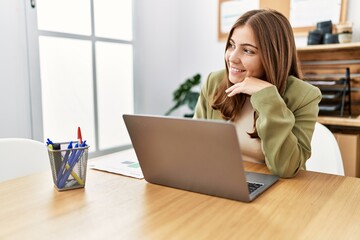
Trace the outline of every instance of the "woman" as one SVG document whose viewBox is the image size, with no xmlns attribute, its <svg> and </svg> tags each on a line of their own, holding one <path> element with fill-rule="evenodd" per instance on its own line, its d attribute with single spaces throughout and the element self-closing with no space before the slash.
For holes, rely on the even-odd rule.
<svg viewBox="0 0 360 240">
<path fill-rule="evenodd" d="M 301 76 L 292 29 L 286 17 L 274 10 L 252 10 L 241 16 L 235 23 L 229 33 L 226 45 L 225 58 L 226 69 L 211 73 L 201 91 L 195 111 L 194 118 L 217 119 L 222 119 L 234 122 L 236 126 L 244 160 L 258 162 L 265 162 L 270 171 L 274 174 L 284 178 L 292 177 L 296 175 L 300 169 L 304 169 L 306 160 L 311 156 L 311 148 L 310 144 L 319 109 L 318 104 L 321 99 L 321 93 L 319 89 L 299 79 Z"/>
</svg>

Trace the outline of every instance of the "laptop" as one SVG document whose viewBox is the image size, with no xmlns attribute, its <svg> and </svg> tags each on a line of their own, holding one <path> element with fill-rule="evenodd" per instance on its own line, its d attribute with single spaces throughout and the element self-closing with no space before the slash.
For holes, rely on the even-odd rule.
<svg viewBox="0 0 360 240">
<path fill-rule="evenodd" d="M 123 118 L 145 179 L 149 183 L 225 198 L 245 202 L 249 202 L 253 200 L 277 181 L 277 176 L 244 171 L 241 152 L 234 123 L 214 120 L 204 120 L 163 116 L 128 114 L 124 114 Z"/>
</svg>

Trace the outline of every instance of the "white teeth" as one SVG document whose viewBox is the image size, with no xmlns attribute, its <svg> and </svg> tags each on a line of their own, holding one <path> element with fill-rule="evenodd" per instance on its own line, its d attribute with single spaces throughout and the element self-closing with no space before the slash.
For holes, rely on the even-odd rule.
<svg viewBox="0 0 360 240">
<path fill-rule="evenodd" d="M 238 69 L 234 68 L 231 68 L 231 71 L 238 72 L 244 72 L 245 70 Z"/>
</svg>

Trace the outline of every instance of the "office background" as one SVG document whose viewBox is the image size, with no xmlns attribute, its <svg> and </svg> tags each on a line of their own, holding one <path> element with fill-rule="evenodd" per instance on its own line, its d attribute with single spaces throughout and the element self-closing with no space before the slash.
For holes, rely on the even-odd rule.
<svg viewBox="0 0 360 240">
<path fill-rule="evenodd" d="M 224 42 L 218 42 L 217 28 L 218 0 L 150 0 L 136 0 L 134 4 L 134 79 L 135 113 L 164 114 L 172 104 L 172 92 L 187 78 L 197 73 L 202 74 L 202 82 L 206 79 L 208 72 L 223 68 L 223 62 Z M 28 19 L 22 0 L 0 0 L 0 29 L 2 33 L 0 40 L 0 108 L 1 114 L 0 137 L 16 137 L 35 138 L 32 129 L 35 121 L 40 113 L 35 113 L 37 116 L 31 116 L 29 69 L 36 67 L 27 58 L 27 52 L 35 50 L 28 43 L 29 35 L 34 34 L 26 31 L 24 24 Z M 360 2 L 355 0 L 348 0 L 348 7 L 347 18 L 349 22 L 353 22 L 353 41 L 360 41 L 360 16 L 356 13 L 360 6 Z M 298 46 L 306 46 L 306 37 L 296 37 Z M 187 110 L 182 109 L 174 114 L 180 115 Z"/>
</svg>

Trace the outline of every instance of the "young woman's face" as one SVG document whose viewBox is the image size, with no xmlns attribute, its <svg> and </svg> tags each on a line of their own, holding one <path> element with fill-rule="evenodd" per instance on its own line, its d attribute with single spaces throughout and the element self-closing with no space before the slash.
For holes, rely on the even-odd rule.
<svg viewBox="0 0 360 240">
<path fill-rule="evenodd" d="M 256 44 L 254 33 L 250 27 L 246 25 L 238 27 L 234 30 L 229 42 L 227 48 L 225 55 L 225 59 L 229 72 L 229 79 L 233 84 L 241 82 L 247 77 L 255 77 L 261 79 L 264 77 L 264 69 L 261 63 L 260 59 L 258 46 Z"/>
</svg>

